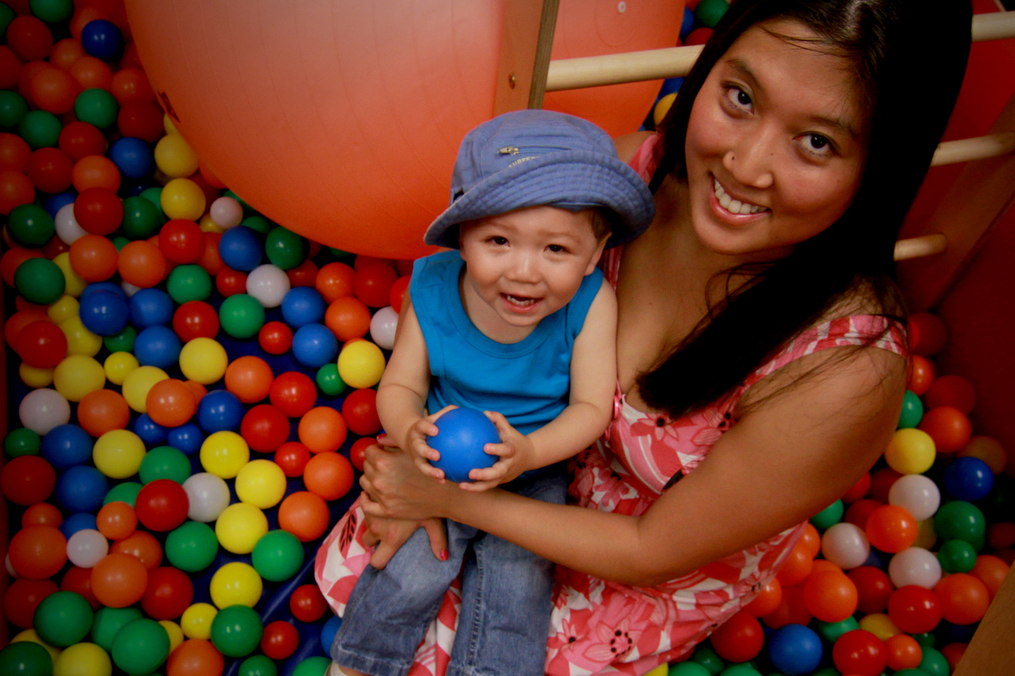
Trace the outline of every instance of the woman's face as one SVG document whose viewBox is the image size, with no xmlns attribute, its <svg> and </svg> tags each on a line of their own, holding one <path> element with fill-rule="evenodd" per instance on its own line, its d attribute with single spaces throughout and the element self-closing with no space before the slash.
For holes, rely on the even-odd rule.
<svg viewBox="0 0 1015 676">
<path fill-rule="evenodd" d="M 796 21 L 774 20 L 756 25 L 742 34 L 712 69 L 692 106 L 685 147 L 692 224 L 701 243 L 713 252 L 755 260 L 777 258 L 788 254 L 794 245 L 815 236 L 836 221 L 846 210 L 858 189 L 866 150 L 866 124 L 848 60 L 776 36 L 807 39 L 816 35 Z"/>
</svg>

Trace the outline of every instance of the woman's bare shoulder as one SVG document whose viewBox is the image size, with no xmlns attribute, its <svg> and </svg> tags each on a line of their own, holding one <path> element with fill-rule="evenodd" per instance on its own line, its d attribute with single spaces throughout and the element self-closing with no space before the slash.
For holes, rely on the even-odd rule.
<svg viewBox="0 0 1015 676">
<path fill-rule="evenodd" d="M 615 138 L 614 142 L 620 159 L 625 162 L 630 162 L 638 149 L 647 138 L 651 137 L 654 132 L 648 131 L 640 131 L 620 136 Z"/>
</svg>

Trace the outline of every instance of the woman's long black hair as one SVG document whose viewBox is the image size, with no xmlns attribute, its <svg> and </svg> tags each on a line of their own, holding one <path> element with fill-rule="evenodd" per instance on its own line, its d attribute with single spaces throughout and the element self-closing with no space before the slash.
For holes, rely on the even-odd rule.
<svg viewBox="0 0 1015 676">
<path fill-rule="evenodd" d="M 649 405 L 677 416 L 709 404 L 732 392 L 756 369 L 802 331 L 819 321 L 848 291 L 866 286 L 886 313 L 900 315 L 904 312 L 894 278 L 894 244 L 905 216 L 919 188 L 950 115 L 964 75 L 971 37 L 971 8 L 969 0 L 734 0 L 682 87 L 663 125 L 663 158 L 650 186 L 655 190 L 670 172 L 684 179 L 684 145 L 692 104 L 712 68 L 745 30 L 762 21 L 778 18 L 797 20 L 819 35 L 821 42 L 800 45 L 840 55 L 853 62 L 862 106 L 869 120 L 868 151 L 858 192 L 847 211 L 828 229 L 797 246 L 789 256 L 765 266 L 743 267 L 726 272 L 753 275 L 752 281 L 731 292 L 666 359 L 638 379 L 641 396 Z"/>
</svg>

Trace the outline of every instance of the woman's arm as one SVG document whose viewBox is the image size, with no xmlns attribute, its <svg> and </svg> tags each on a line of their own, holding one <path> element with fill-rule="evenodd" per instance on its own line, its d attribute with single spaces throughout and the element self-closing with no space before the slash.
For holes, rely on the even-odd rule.
<svg viewBox="0 0 1015 676">
<path fill-rule="evenodd" d="M 404 517 L 442 516 L 458 520 L 513 542 L 555 562 L 598 577 L 637 586 L 649 586 L 673 579 L 759 542 L 806 519 L 840 497 L 871 467 L 890 439 L 897 423 L 905 381 L 905 364 L 897 355 L 871 348 L 851 359 L 839 361 L 834 349 L 801 358 L 770 377 L 769 388 L 818 366 L 818 376 L 807 378 L 750 411 L 714 445 L 703 464 L 672 487 L 640 518 L 574 507 L 550 505 L 497 490 L 469 494 L 449 484 L 436 491 L 417 480 L 418 473 L 393 456 L 373 454 L 362 484 L 374 501 L 364 507 L 374 514 Z"/>
</svg>

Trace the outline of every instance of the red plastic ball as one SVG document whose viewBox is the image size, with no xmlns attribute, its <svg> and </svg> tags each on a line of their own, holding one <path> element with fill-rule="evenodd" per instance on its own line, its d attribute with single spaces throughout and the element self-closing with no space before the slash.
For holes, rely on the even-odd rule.
<svg viewBox="0 0 1015 676">
<path fill-rule="evenodd" d="M 916 520 L 905 508 L 894 505 L 884 505 L 872 511 L 867 520 L 865 531 L 870 544 L 879 550 L 890 553 L 897 553 L 911 546 L 915 541 L 918 535 L 918 525 Z"/>
<path fill-rule="evenodd" d="M 923 397 L 923 402 L 926 410 L 931 410 L 941 406 L 951 406 L 968 416 L 975 407 L 976 395 L 972 384 L 967 379 L 957 375 L 943 375 L 934 380 Z"/>
<path fill-rule="evenodd" d="M 57 325 L 47 319 L 34 321 L 26 325 L 17 333 L 17 341 L 13 347 L 24 363 L 37 368 L 55 368 L 67 355 L 68 345 L 66 335 Z"/>
<path fill-rule="evenodd" d="M 305 466 L 303 474 L 304 484 L 308 490 L 318 495 L 327 501 L 337 500 L 347 494 L 352 487 L 354 475 L 352 466 L 348 459 L 337 453 L 320 453 L 311 458 Z"/>
<path fill-rule="evenodd" d="M 138 101 L 124 104 L 120 109 L 117 115 L 117 127 L 123 136 L 139 138 L 149 143 L 155 143 L 164 132 L 162 111 L 153 103 L 149 101 Z"/>
<path fill-rule="evenodd" d="M 215 281 L 216 287 L 220 294 L 226 297 L 246 292 L 246 273 L 234 270 L 223 265 L 221 269 L 215 276 Z"/>
<path fill-rule="evenodd" d="M 196 222 L 185 219 L 178 218 L 170 220 L 163 225 L 159 233 L 159 248 L 170 262 L 178 264 L 196 263 L 202 257 L 205 247 L 204 233 Z"/>
<path fill-rule="evenodd" d="M 51 147 L 47 147 L 38 149 L 31 154 L 25 173 L 37 189 L 45 193 L 55 194 L 66 191 L 71 185 L 71 175 L 73 163 L 70 157 L 60 149 Z"/>
<path fill-rule="evenodd" d="M 35 198 L 35 189 L 30 179 L 24 174 L 19 171 L 9 170 L 0 171 L 0 214 L 6 215 L 17 206 L 33 202 Z"/>
<path fill-rule="evenodd" d="M 398 278 L 391 288 L 389 295 L 389 303 L 396 313 L 401 313 L 402 304 L 410 282 L 411 277 L 407 275 Z"/>
<path fill-rule="evenodd" d="M 111 91 L 120 106 L 136 102 L 151 102 L 154 98 L 154 91 L 145 73 L 141 68 L 133 67 L 122 67 L 112 76 Z"/>
<path fill-rule="evenodd" d="M 356 440 L 351 446 L 349 453 L 350 461 L 355 468 L 360 472 L 364 471 L 366 448 L 377 443 L 376 438 L 367 436 Z"/>
<path fill-rule="evenodd" d="M 121 178 L 118 167 L 109 159 L 103 156 L 95 155 L 90 155 L 77 160 L 72 171 L 72 182 L 75 189 L 82 193 L 91 188 L 103 188 L 115 194 L 119 189 Z"/>
<path fill-rule="evenodd" d="M 755 658 L 760 652 L 764 642 L 764 633 L 760 624 L 754 616 L 741 610 L 713 632 L 710 638 L 712 647 L 719 656 L 726 660 L 739 663 L 748 661 Z"/>
<path fill-rule="evenodd" d="M 92 590 L 91 579 L 92 569 L 72 566 L 64 575 L 61 581 L 60 587 L 62 591 L 71 591 L 77 593 L 87 600 L 91 606 L 93 610 L 97 610 L 102 605 Z"/>
<path fill-rule="evenodd" d="M 262 404 L 250 408 L 244 416 L 241 423 L 240 434 L 252 450 L 265 453 L 275 451 L 288 439 L 290 432 L 290 423 L 285 413 L 275 406 L 270 404 Z"/>
<path fill-rule="evenodd" d="M 46 23 L 40 19 L 33 16 L 18 16 L 8 23 L 6 34 L 7 44 L 22 61 L 42 60 L 48 56 L 54 44 L 52 33 Z"/>
<path fill-rule="evenodd" d="M 281 620 L 270 623 L 264 627 L 260 647 L 266 656 L 274 660 L 285 660 L 294 654 L 299 644 L 299 633 L 293 625 Z"/>
<path fill-rule="evenodd" d="M 311 456 L 309 449 L 301 443 L 296 441 L 290 441 L 281 445 L 276 452 L 274 457 L 274 461 L 283 471 L 288 478 L 293 478 L 301 476 Z"/>
<path fill-rule="evenodd" d="M 148 581 L 144 594 L 141 599 L 142 610 L 155 620 L 173 620 L 181 616 L 192 603 L 194 594 L 193 584 L 188 576 L 182 571 L 173 567 L 160 567 L 148 572 Z"/>
<path fill-rule="evenodd" d="M 186 520 L 189 507 L 189 499 L 186 492 L 180 484 L 169 479 L 158 479 L 148 483 L 141 489 L 136 498 L 135 509 L 139 522 L 151 531 L 164 532 L 172 530 L 180 526 Z"/>
<path fill-rule="evenodd" d="M 319 270 L 316 264 L 312 260 L 308 259 L 299 265 L 286 271 L 287 276 L 289 280 L 291 288 L 301 287 L 302 286 L 311 287 L 315 286 L 315 283 Z"/>
<path fill-rule="evenodd" d="M 92 124 L 81 121 L 69 122 L 61 131 L 58 140 L 58 147 L 76 162 L 89 155 L 102 155 L 106 151 L 107 141 L 102 132 Z"/>
<path fill-rule="evenodd" d="M 954 672 L 957 667 L 959 662 L 963 656 L 968 644 L 957 642 L 940 647 L 940 651 L 947 661 L 951 672 Z"/>
<path fill-rule="evenodd" d="M 858 603 L 857 610 L 865 614 L 880 613 L 886 609 L 894 588 L 888 575 L 882 570 L 873 566 L 860 566 L 849 571 L 847 575 L 853 582 L 857 589 L 858 597 Z"/>
<path fill-rule="evenodd" d="M 296 588 L 290 596 L 290 609 L 293 615 L 297 620 L 308 623 L 313 623 L 320 619 L 328 609 L 328 605 L 319 588 L 313 584 L 306 584 Z"/>
<path fill-rule="evenodd" d="M 224 266 L 219 250 L 219 243 L 221 239 L 222 233 L 208 232 L 204 232 L 205 246 L 201 259 L 197 263 L 203 268 L 212 276 L 217 276 Z"/>
<path fill-rule="evenodd" d="M 122 201 L 114 191 L 100 187 L 92 187 L 84 190 L 75 199 L 73 208 L 74 216 L 81 228 L 90 233 L 97 235 L 108 235 L 114 232 L 122 223 L 124 215 L 124 209 Z"/>
<path fill-rule="evenodd" d="M 42 457 L 34 455 L 21 455 L 13 458 L 7 462 L 0 471 L 0 489 L 7 500 L 13 503 L 24 506 L 32 505 L 43 501 L 51 495 L 56 485 L 56 472 L 50 463 Z"/>
<path fill-rule="evenodd" d="M 270 387 L 269 396 L 271 403 L 290 418 L 300 418 L 315 406 L 317 395 L 316 385 L 313 380 L 306 374 L 296 371 L 288 371 L 275 378 Z"/>
<path fill-rule="evenodd" d="M 925 312 L 919 312 L 911 315 L 908 322 L 909 345 L 912 352 L 917 355 L 928 357 L 938 353 L 944 346 L 947 340 L 947 328 L 943 320 L 935 315 Z"/>
<path fill-rule="evenodd" d="M 942 617 L 953 624 L 966 625 L 979 621 L 985 613 L 990 602 L 990 594 L 983 582 L 976 577 L 967 573 L 953 573 L 942 578 L 934 588 L 934 592 L 940 600 Z"/>
<path fill-rule="evenodd" d="M 192 300 L 180 305 L 173 314 L 172 328 L 184 343 L 188 342 L 198 337 L 215 338 L 219 332 L 220 326 L 219 316 L 213 307 L 204 301 Z"/>
<path fill-rule="evenodd" d="M 10 564 L 19 577 L 36 580 L 40 580 L 51 577 L 62 569 L 67 560 L 66 548 L 67 542 L 65 537 L 58 528 L 51 526 L 30 526 L 15 533 L 9 542 L 8 553 Z"/>
<path fill-rule="evenodd" d="M 913 354 L 910 358 L 908 370 L 907 388 L 915 394 L 921 396 L 927 392 L 931 385 L 935 377 L 936 370 L 932 362 L 921 356 Z"/>
<path fill-rule="evenodd" d="M 937 627 L 942 617 L 942 609 L 938 596 L 931 590 L 915 585 L 906 585 L 895 590 L 891 595 L 888 602 L 888 615 L 891 620 L 901 631 L 911 634 L 925 633 L 931 631 Z"/>
<path fill-rule="evenodd" d="M 55 582 L 49 579 L 34 580 L 28 579 L 16 579 L 11 583 L 3 597 L 3 614 L 6 619 L 16 626 L 26 630 L 34 625 L 34 615 L 38 606 L 46 597 L 60 590 Z"/>
<path fill-rule="evenodd" d="M 834 642 L 832 654 L 835 666 L 841 673 L 860 676 L 878 676 L 885 669 L 887 662 L 887 652 L 883 642 L 872 633 L 861 629 L 856 629 L 843 634 Z"/>
<path fill-rule="evenodd" d="M 101 89 L 110 91 L 112 82 L 112 70 L 105 62 L 95 57 L 87 55 L 76 60 L 69 69 L 70 73 L 83 89 Z"/>
<path fill-rule="evenodd" d="M 30 98 L 41 109 L 58 116 L 67 113 L 73 109 L 78 96 L 83 89 L 70 73 L 56 67 L 39 69 L 32 79 L 30 85 Z M 69 166 L 68 168 L 68 186 L 69 184 Z"/>
<path fill-rule="evenodd" d="M 867 497 L 887 505 L 889 501 L 889 493 L 891 488 L 898 479 L 901 478 L 902 474 L 889 467 L 882 467 L 872 473 L 871 478 L 872 478 L 871 487 Z"/>
<path fill-rule="evenodd" d="M 349 429 L 358 436 L 371 436 L 380 431 L 381 425 L 378 415 L 376 405 L 377 390 L 369 388 L 355 390 L 348 394 L 342 405 L 342 414 Z"/>
<path fill-rule="evenodd" d="M 9 133 L 0 133 L 0 171 L 12 170 L 18 172 L 24 172 L 27 168 L 32 152 L 30 146 L 19 136 Z"/>
<path fill-rule="evenodd" d="M 869 492 L 871 484 L 871 477 L 868 471 L 860 480 L 841 497 L 844 504 L 851 504 L 865 497 Z"/>
<path fill-rule="evenodd" d="M 17 87 L 20 71 L 22 66 L 21 62 L 11 49 L 5 45 L 0 46 L 0 88 L 5 89 L 14 89 Z"/>
<path fill-rule="evenodd" d="M 269 354 L 276 355 L 280 355 L 287 352 L 291 349 L 293 337 L 292 329 L 287 325 L 280 321 L 271 321 L 266 323 L 259 329 L 258 336 L 258 340 L 262 349 Z"/>
<path fill-rule="evenodd" d="M 761 618 L 765 625 L 773 629 L 777 629 L 787 624 L 797 624 L 806 625 L 811 621 L 812 617 L 804 602 L 802 586 L 788 587 L 783 586 L 781 602 L 775 611 Z"/>
<path fill-rule="evenodd" d="M 387 306 L 390 302 L 390 294 L 392 287 L 398 278 L 398 273 L 390 265 L 382 263 L 371 263 L 357 266 L 353 282 L 354 295 L 369 307 L 378 308 Z"/>
<path fill-rule="evenodd" d="M 937 452 L 943 454 L 955 453 L 961 449 L 968 443 L 972 433 L 972 427 L 968 417 L 957 409 L 950 406 L 941 406 L 925 412 L 918 426 L 920 430 L 926 432 L 934 441 Z"/>
<path fill-rule="evenodd" d="M 818 572 L 808 577 L 804 584 L 804 602 L 808 609 L 815 618 L 824 622 L 839 622 L 849 617 L 856 611 L 858 604 L 858 592 L 856 586 L 849 577 L 842 573 L 834 572 Z"/>
<path fill-rule="evenodd" d="M 701 26 L 691 31 L 686 37 L 684 41 L 684 46 L 699 45 L 704 45 L 712 35 L 713 29 L 703 26 Z"/>
</svg>

